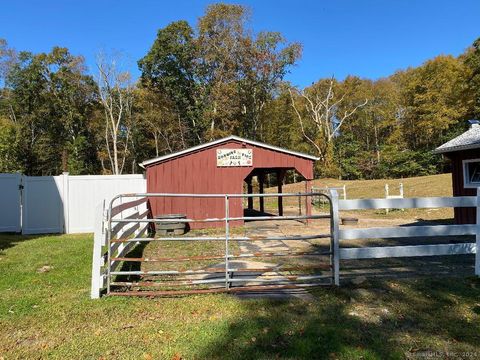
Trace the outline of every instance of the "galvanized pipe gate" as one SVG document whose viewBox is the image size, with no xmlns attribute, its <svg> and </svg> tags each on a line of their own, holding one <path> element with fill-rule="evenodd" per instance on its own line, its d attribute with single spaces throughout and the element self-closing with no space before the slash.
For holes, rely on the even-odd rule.
<svg viewBox="0 0 480 360">
<path fill-rule="evenodd" d="M 283 289 L 292 289 L 335 284 L 339 276 L 335 272 L 333 250 L 334 246 L 331 234 L 333 230 L 332 202 L 330 197 L 322 193 L 313 192 L 307 193 L 249 194 L 202 194 L 140 193 L 119 195 L 112 199 L 108 207 L 104 229 L 106 249 L 104 263 L 107 295 L 126 296 L 165 296 L 201 293 L 232 292 L 256 292 Z M 225 214 L 223 218 L 175 219 L 181 223 L 223 223 L 223 232 L 219 235 L 156 236 L 152 235 L 152 225 L 156 223 L 168 223 L 173 220 L 166 218 L 153 218 L 146 206 L 149 199 L 157 197 L 172 198 L 186 197 L 191 198 L 215 198 L 225 202 Z M 314 197 L 324 197 L 329 205 L 328 213 L 313 215 L 296 215 L 274 216 L 263 214 L 259 216 L 230 216 L 231 200 L 264 197 L 303 198 L 309 202 Z M 280 221 L 293 220 L 309 222 L 317 219 L 330 219 L 329 232 L 321 234 L 285 234 L 281 236 L 264 235 L 240 236 L 231 229 L 232 222 L 247 221 L 264 221 L 271 220 Z M 223 243 L 222 253 L 204 255 L 186 254 L 179 256 L 159 256 L 155 258 L 148 258 L 134 253 L 135 248 L 151 242 L 194 243 L 205 242 Z M 249 244 L 257 242 L 294 242 L 302 242 L 301 250 L 287 246 L 281 251 L 270 250 L 248 251 Z M 319 249 L 312 241 L 329 238 L 328 249 Z M 194 268 L 183 269 L 180 264 L 197 262 L 203 264 Z M 160 269 L 142 269 L 141 266 L 148 264 L 163 264 Z M 293 259 L 302 259 L 309 263 L 290 264 Z M 219 261 L 224 263 L 204 265 L 205 261 Z M 269 259 L 263 266 L 254 265 Z M 277 264 L 280 259 L 287 262 L 281 265 Z M 235 264 L 240 260 L 244 261 L 243 265 Z M 146 207 L 143 212 L 138 209 L 142 206 Z M 136 264 L 136 269 L 131 269 L 132 264 Z M 219 245 L 213 246 L 218 252 Z M 239 247 L 248 249 L 238 251 Z M 179 264 L 172 268 L 171 264 Z"/>
</svg>

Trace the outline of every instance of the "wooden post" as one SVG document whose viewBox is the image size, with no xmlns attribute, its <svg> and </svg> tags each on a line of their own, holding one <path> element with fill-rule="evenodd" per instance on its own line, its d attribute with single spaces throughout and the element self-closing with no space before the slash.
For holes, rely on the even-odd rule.
<svg viewBox="0 0 480 360">
<path fill-rule="evenodd" d="M 252 178 L 253 177 L 249 177 L 246 179 L 247 185 L 247 192 L 248 194 L 252 194 L 253 193 Z M 249 210 L 253 210 L 253 199 L 252 197 L 248 197 L 247 199 L 248 207 Z"/>
<path fill-rule="evenodd" d="M 311 201 L 312 197 L 310 196 L 305 196 L 305 212 L 306 216 L 311 216 L 312 214 L 312 203 Z M 306 193 L 310 193 L 312 190 L 311 184 L 311 180 L 306 180 L 305 183 L 305 191 Z M 308 224 L 309 223 L 309 219 L 306 219 L 306 223 Z"/>
<path fill-rule="evenodd" d="M 285 170 L 278 170 L 277 173 L 277 190 L 280 195 L 282 192 L 282 188 L 283 182 L 285 175 Z M 278 214 L 279 216 L 283 216 L 283 198 L 282 196 L 278 196 Z"/>
<path fill-rule="evenodd" d="M 258 176 L 259 186 L 259 193 L 262 194 L 264 193 L 264 186 L 265 174 L 262 172 L 260 172 Z M 264 213 L 264 197 L 259 197 L 259 203 L 260 207 L 259 211 L 262 213 Z"/>
<path fill-rule="evenodd" d="M 476 218 L 476 245 L 475 264 L 475 274 L 476 276 L 480 276 L 480 188 L 477 188 L 477 197 Z"/>
<path fill-rule="evenodd" d="M 338 200 L 339 202 L 338 193 L 336 190 L 330 190 L 330 196 L 332 203 L 332 207 L 331 211 L 332 215 L 331 224 L 331 244 L 330 248 L 331 254 L 331 260 L 333 283 L 334 285 L 339 286 L 340 257 L 339 248 L 339 213 Z"/>
</svg>

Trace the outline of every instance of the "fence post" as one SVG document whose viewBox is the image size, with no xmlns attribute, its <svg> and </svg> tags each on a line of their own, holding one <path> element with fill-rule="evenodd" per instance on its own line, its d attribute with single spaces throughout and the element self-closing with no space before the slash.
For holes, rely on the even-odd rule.
<svg viewBox="0 0 480 360">
<path fill-rule="evenodd" d="M 24 213 L 25 209 L 24 206 L 25 194 L 24 187 L 25 179 L 24 181 L 25 175 L 18 173 L 19 193 L 20 198 L 19 201 L 19 211 L 20 209 L 19 218 L 19 223 L 18 232 L 22 234 L 23 234 L 24 218 Z"/>
<path fill-rule="evenodd" d="M 305 214 L 307 217 L 304 223 L 308 225 L 311 221 L 308 217 L 309 216 L 313 215 L 312 214 L 312 201 L 313 197 L 311 196 L 305 196 Z M 311 193 L 312 191 L 311 180 L 307 179 L 306 181 L 305 179 L 305 192 L 307 193 Z"/>
<path fill-rule="evenodd" d="M 103 202 L 97 206 L 95 210 L 94 236 L 93 253 L 92 269 L 91 290 L 91 298 L 96 299 L 100 297 L 100 292 L 104 285 L 104 278 L 102 269 L 104 262 L 102 251 L 103 247 L 105 244 L 104 210 L 104 202 Z"/>
<path fill-rule="evenodd" d="M 476 218 L 476 245 L 475 264 L 475 274 L 476 276 L 480 276 L 480 188 L 477 188 L 477 197 Z"/>
<path fill-rule="evenodd" d="M 385 198 L 388 199 L 389 197 L 389 185 L 387 184 L 385 184 Z M 387 214 L 389 213 L 389 209 L 387 208 L 385 208 L 385 213 Z"/>
<path fill-rule="evenodd" d="M 69 232 L 69 173 L 67 172 L 63 172 L 63 186 L 61 200 L 62 198 L 63 205 L 62 203 L 63 209 L 64 231 L 67 235 Z"/>
<path fill-rule="evenodd" d="M 338 193 L 335 189 L 330 190 L 331 204 L 331 216 L 332 214 L 331 223 L 331 263 L 333 275 L 333 281 L 334 285 L 339 286 L 340 257 L 339 248 L 339 200 Z"/>
<path fill-rule="evenodd" d="M 230 234 L 229 223 L 229 196 L 225 194 L 225 249 L 225 286 L 226 290 L 229 290 L 230 286 L 230 282 L 229 263 L 229 247 L 228 243 Z"/>
</svg>

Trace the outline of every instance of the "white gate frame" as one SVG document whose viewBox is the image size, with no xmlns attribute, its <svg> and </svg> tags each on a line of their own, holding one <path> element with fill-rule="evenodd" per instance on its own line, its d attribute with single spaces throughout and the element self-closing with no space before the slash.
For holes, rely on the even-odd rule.
<svg viewBox="0 0 480 360">
<path fill-rule="evenodd" d="M 92 280 L 91 299 L 97 299 L 103 292 L 107 295 L 130 296 L 183 295 L 195 293 L 215 292 L 261 291 L 276 288 L 300 288 L 331 284 L 333 283 L 333 272 L 330 264 L 315 264 L 315 269 L 328 270 L 328 274 L 298 274 L 292 278 L 274 279 L 259 279 L 257 275 L 250 277 L 233 277 L 234 272 L 248 271 L 229 264 L 232 258 L 257 258 L 263 255 L 255 253 L 231 254 L 229 250 L 229 243 L 236 241 L 293 241 L 326 238 L 332 239 L 330 233 L 325 234 L 292 235 L 253 237 L 230 235 L 230 226 L 232 221 L 259 220 L 303 220 L 331 218 L 331 214 L 273 216 L 230 216 L 230 201 L 247 197 L 297 197 L 328 196 L 318 193 L 279 193 L 257 194 L 191 194 L 169 193 L 131 193 L 118 195 L 111 200 L 108 209 L 101 208 L 97 209 L 97 220 L 95 235 L 92 271 Z M 135 244 L 152 242 L 153 241 L 224 241 L 225 251 L 222 257 L 215 256 L 211 259 L 225 259 L 225 268 L 219 271 L 225 275 L 220 278 L 201 279 L 193 281 L 193 285 L 225 283 L 225 287 L 210 289 L 172 290 L 158 291 L 111 291 L 111 287 L 137 286 L 131 282 L 119 281 L 114 278 L 118 275 L 165 275 L 198 273 L 198 270 L 185 270 L 121 271 L 116 270 L 122 262 L 161 261 L 152 259 L 132 258 L 125 256 Z M 177 236 L 143 237 L 150 226 L 157 223 L 170 223 L 172 218 L 152 218 L 149 207 L 143 212 L 137 208 L 153 197 L 166 198 L 213 198 L 225 201 L 225 216 L 217 218 L 174 219 L 176 222 L 189 223 L 224 223 L 224 235 L 216 236 Z M 325 255 L 331 259 L 332 250 L 324 251 L 308 251 L 283 253 L 267 252 L 264 256 L 311 255 Z M 297 266 L 292 268 L 284 268 L 284 271 L 301 270 L 307 268 L 311 270 L 312 266 Z M 202 272 L 209 275 L 219 274 L 218 269 L 206 269 Z M 280 271 L 277 267 L 261 269 L 265 272 Z M 123 211 L 135 208 L 135 212 L 124 216 Z M 123 200 L 127 201 L 115 206 L 115 203 Z M 246 285 L 246 283 L 255 283 L 255 285 Z M 232 283 L 238 284 L 233 289 Z M 323 279 L 324 283 L 317 283 Z"/>
<path fill-rule="evenodd" d="M 123 203 L 112 209 L 112 214 L 110 214 L 105 201 L 97 206 L 95 213 L 95 225 L 93 251 L 91 289 L 91 298 L 96 299 L 100 297 L 102 292 L 106 286 L 110 269 L 116 269 L 120 264 L 120 262 L 111 261 L 111 266 L 106 266 L 112 252 L 115 252 L 117 257 L 122 257 L 130 251 L 139 242 L 133 242 L 115 244 L 114 250 L 108 246 L 109 232 L 111 217 L 120 214 L 124 220 L 132 217 L 138 220 L 148 219 L 150 211 L 147 206 L 147 197 L 139 200 Z M 134 223 L 125 222 L 116 225 L 115 229 L 119 237 L 125 237 L 142 238 L 148 231 L 150 223 Z M 123 211 L 129 211 L 129 216 L 123 216 Z"/>
<path fill-rule="evenodd" d="M 475 254 L 475 275 L 480 276 L 480 251 L 476 250 L 480 248 L 480 187 L 476 196 L 411 198 L 344 200 L 339 200 L 337 190 L 330 190 L 332 202 L 333 217 L 332 222 L 332 232 L 334 247 L 335 285 L 339 285 L 340 260 L 349 259 L 364 259 L 398 257 L 433 256 L 468 254 Z M 340 218 L 339 211 L 344 210 L 379 209 L 396 208 L 440 208 L 442 207 L 477 207 L 476 224 L 454 225 L 443 225 L 399 227 L 368 228 L 352 229 L 339 229 L 339 222 Z M 421 245 L 351 248 L 340 248 L 340 240 L 346 240 L 376 238 L 425 237 L 436 236 L 454 236 L 458 235 L 476 235 L 476 241 L 472 243 Z"/>
</svg>

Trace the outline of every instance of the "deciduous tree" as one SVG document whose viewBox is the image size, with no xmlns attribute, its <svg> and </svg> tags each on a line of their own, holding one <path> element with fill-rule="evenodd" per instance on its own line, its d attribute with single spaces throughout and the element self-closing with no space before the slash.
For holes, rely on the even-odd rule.
<svg viewBox="0 0 480 360">
<path fill-rule="evenodd" d="M 99 98 L 103 108 L 104 118 L 105 143 L 111 172 L 116 175 L 122 174 L 129 152 L 129 148 L 131 140 L 130 136 L 134 125 L 134 119 L 132 111 L 134 95 L 134 85 L 129 72 L 122 69 L 120 63 L 121 55 L 117 54 L 107 55 L 103 53 L 98 55 L 97 61 L 98 75 L 98 80 L 97 78 Z"/>
</svg>

